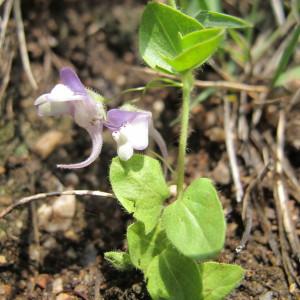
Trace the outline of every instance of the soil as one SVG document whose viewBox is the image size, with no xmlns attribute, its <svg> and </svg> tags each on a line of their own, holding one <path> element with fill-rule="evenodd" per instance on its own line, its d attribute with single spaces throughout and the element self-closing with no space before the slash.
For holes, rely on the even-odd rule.
<svg viewBox="0 0 300 300">
<path fill-rule="evenodd" d="M 75 68 L 85 85 L 99 91 L 108 99 L 108 107 L 116 107 L 126 101 L 139 98 L 138 106 L 152 111 L 156 126 L 165 138 L 169 148 L 171 165 L 175 163 L 179 128 L 176 120 L 180 104 L 180 93 L 173 88 L 151 90 L 141 97 L 139 93 L 121 94 L 124 89 L 145 85 L 154 76 L 144 73 L 137 49 L 137 30 L 140 16 L 146 1 L 128 0 L 124 1 L 24 0 L 22 6 L 27 45 L 33 72 L 38 84 L 38 90 L 33 90 L 24 71 L 19 53 L 14 18 L 10 19 L 6 38 L 1 59 L 6 67 L 8 55 L 14 55 L 9 83 L 0 104 L 0 204 L 2 208 L 25 196 L 64 189 L 81 189 L 111 191 L 107 176 L 110 162 L 115 155 L 115 146 L 108 133 L 104 133 L 104 145 L 100 158 L 91 166 L 82 170 L 70 171 L 57 169 L 55 164 L 82 161 L 90 152 L 90 141 L 88 135 L 66 118 L 38 118 L 33 104 L 35 97 L 51 89 L 58 79 L 58 69 L 67 64 Z M 76 197 L 76 212 L 68 229 L 55 232 L 48 232 L 36 224 L 37 208 L 44 203 L 51 203 L 54 199 L 45 199 L 15 210 L 0 221 L 0 299 L 140 299 L 149 299 L 142 276 L 138 271 L 117 271 L 102 258 L 105 251 L 126 249 L 125 236 L 126 228 L 132 218 L 124 212 L 115 200 L 95 197 Z M 252 216 L 251 232 L 241 252 L 235 251 L 241 244 L 248 223 L 242 217 L 242 204 L 236 202 L 234 185 L 231 177 L 225 141 L 222 95 L 217 91 L 209 100 L 195 105 L 191 113 L 191 130 L 186 168 L 187 183 L 200 176 L 212 177 L 217 185 L 228 223 L 226 245 L 218 260 L 222 262 L 239 264 L 246 269 L 246 276 L 240 285 L 227 299 L 300 299 L 299 289 L 284 268 L 279 236 L 280 229 L 274 197 L 271 174 L 259 182 L 251 193 L 249 211 Z M 238 146 L 238 157 L 242 175 L 242 184 L 246 188 L 258 174 L 256 165 L 245 153 L 254 149 L 261 158 L 259 147 L 248 147 L 247 142 L 240 139 Z M 264 110 L 260 125 L 255 130 L 261 138 L 268 133 L 275 140 L 278 106 L 274 104 Z M 295 173 L 299 174 L 299 154 L 295 143 L 298 131 L 290 123 L 297 115 L 287 123 L 297 131 L 295 137 L 288 136 L 287 156 Z M 300 229 L 298 200 L 291 196 L 289 204 L 298 234 Z M 209 65 L 196 74 L 199 79 L 220 79 Z M 249 96 L 245 117 L 249 121 L 257 106 L 253 105 Z M 288 248 L 287 255 L 291 256 L 294 271 L 299 267 Z M 237 98 L 241 94 L 230 92 Z M 233 104 L 233 112 L 239 108 Z M 2 67 L 2 75 L 6 69 Z"/>
</svg>

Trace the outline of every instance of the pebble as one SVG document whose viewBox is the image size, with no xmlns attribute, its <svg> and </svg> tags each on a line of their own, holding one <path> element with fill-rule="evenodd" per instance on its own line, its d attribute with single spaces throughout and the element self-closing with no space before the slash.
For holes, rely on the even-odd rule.
<svg viewBox="0 0 300 300">
<path fill-rule="evenodd" d="M 225 133 L 223 128 L 219 127 L 214 127 L 210 129 L 208 129 L 205 133 L 205 134 L 211 141 L 215 142 L 224 143 L 225 139 Z"/>
<path fill-rule="evenodd" d="M 52 293 L 55 294 L 61 293 L 63 290 L 63 282 L 62 278 L 59 278 L 55 279 L 52 283 Z"/>
<path fill-rule="evenodd" d="M 8 284 L 0 284 L 0 295 L 1 299 L 9 299 L 11 297 L 12 291 L 12 286 Z"/>
<path fill-rule="evenodd" d="M 80 240 L 80 236 L 71 228 L 70 229 L 64 232 L 64 237 L 73 241 L 78 242 Z"/>
<path fill-rule="evenodd" d="M 4 196 L 0 196 L 0 204 L 3 205 L 7 206 L 8 205 L 12 204 L 12 197 L 7 195 L 2 195 Z"/>
<path fill-rule="evenodd" d="M 33 148 L 34 151 L 44 159 L 48 157 L 57 147 L 57 146 L 61 144 L 64 136 L 62 132 L 56 130 L 52 130 L 44 134 L 38 139 Z"/>
<path fill-rule="evenodd" d="M 137 294 L 140 294 L 142 292 L 142 288 L 141 285 L 136 283 L 137 284 L 133 284 L 132 287 L 133 291 Z"/>
<path fill-rule="evenodd" d="M 60 293 L 60 294 L 56 296 L 56 300 L 74 300 L 77 298 L 69 294 L 65 293 Z"/>
<path fill-rule="evenodd" d="M 48 232 L 67 231 L 72 224 L 72 220 L 75 214 L 76 208 L 76 200 L 74 195 L 63 195 L 59 197 L 54 201 L 50 205 L 45 203 L 41 205 L 37 211 L 39 226 Z"/>
<path fill-rule="evenodd" d="M 4 255 L 0 255 L 0 265 L 2 265 L 7 264 L 7 260 L 5 256 Z"/>
<path fill-rule="evenodd" d="M 266 292 L 268 293 L 264 293 L 264 294 L 259 296 L 259 300 L 272 300 L 273 298 L 273 292 L 271 291 Z"/>
<path fill-rule="evenodd" d="M 0 175 L 3 175 L 6 171 L 6 169 L 2 166 L 0 166 Z"/>
<path fill-rule="evenodd" d="M 215 168 L 212 173 L 212 176 L 214 180 L 218 183 L 223 184 L 225 185 L 230 183 L 231 179 L 230 171 L 227 164 L 222 160 L 220 160 Z"/>
<path fill-rule="evenodd" d="M 37 276 L 36 281 L 36 285 L 43 289 L 45 289 L 50 279 L 50 276 L 47 274 L 41 274 Z"/>
</svg>

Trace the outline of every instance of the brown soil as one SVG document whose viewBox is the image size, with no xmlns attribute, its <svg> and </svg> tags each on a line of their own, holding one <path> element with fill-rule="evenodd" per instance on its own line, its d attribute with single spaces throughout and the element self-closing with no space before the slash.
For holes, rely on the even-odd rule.
<svg viewBox="0 0 300 300">
<path fill-rule="evenodd" d="M 14 55 L 9 84 L 0 105 L 0 202 L 2 209 L 23 196 L 65 188 L 111 191 L 107 177 L 109 164 L 115 153 L 115 147 L 109 135 L 105 133 L 103 151 L 96 163 L 86 169 L 74 171 L 56 169 L 56 163 L 68 163 L 80 161 L 89 154 L 90 141 L 88 135 L 67 119 L 42 119 L 37 116 L 33 103 L 38 95 L 50 89 L 58 81 L 58 69 L 65 65 L 73 65 L 86 85 L 99 91 L 110 100 L 108 106 L 113 107 L 140 95 L 136 94 L 121 95 L 121 91 L 127 88 L 143 85 L 153 77 L 135 68 L 141 66 L 137 51 L 137 26 L 145 1 L 130 0 L 124 1 L 27 0 L 21 2 L 28 48 L 33 72 L 38 83 L 38 91 L 33 91 L 24 72 L 18 50 L 14 21 L 11 17 L 7 32 L 5 54 L 1 59 Z M 0 221 L 0 299 L 94 299 L 100 295 L 105 299 L 149 299 L 142 276 L 138 271 L 119 272 L 113 269 L 103 258 L 103 252 L 116 249 L 126 250 L 125 236 L 126 228 L 131 219 L 113 199 L 78 197 L 76 214 L 69 229 L 63 232 L 49 233 L 34 224 L 36 208 L 49 199 L 40 201 L 16 210 Z M 194 106 L 191 116 L 191 131 L 187 161 L 187 183 L 200 176 L 212 177 L 217 184 L 228 222 L 226 247 L 218 259 L 223 262 L 241 264 L 246 270 L 246 276 L 240 286 L 228 299 L 300 299 L 298 288 L 283 267 L 278 222 L 273 194 L 273 180 L 269 175 L 252 190 L 248 210 L 252 212 L 252 221 L 251 231 L 245 248 L 238 254 L 235 249 L 240 245 L 247 221 L 243 222 L 241 204 L 236 203 L 225 144 L 223 125 L 223 107 L 220 94 L 216 93 L 210 100 Z M 151 91 L 139 100 L 139 105 L 153 112 L 156 126 L 168 142 L 171 163 L 175 161 L 178 132 L 178 124 L 173 124 L 180 104 L 180 94 L 174 89 Z M 255 148 L 239 140 L 238 157 L 242 172 L 242 183 L 246 188 L 257 175 L 255 162 L 245 159 L 247 151 L 256 151 L 260 157 L 260 147 Z M 261 137 L 268 133 L 275 139 L 278 106 L 274 104 L 264 111 L 261 123 L 256 130 Z M 290 138 L 287 147 L 288 158 L 297 175 L 300 170 L 298 151 L 294 146 L 295 138 Z M 41 150 L 37 146 L 39 139 L 51 130 L 59 132 L 59 139 Z M 289 202 L 293 218 L 299 233 L 299 204 L 292 196 Z M 202 79 L 219 79 L 211 67 L 206 67 L 197 75 Z M 250 119 L 255 108 L 250 97 L 245 117 Z M 292 259 L 293 269 L 297 270 L 296 260 Z M 287 255 L 293 256 L 288 248 Z"/>
</svg>

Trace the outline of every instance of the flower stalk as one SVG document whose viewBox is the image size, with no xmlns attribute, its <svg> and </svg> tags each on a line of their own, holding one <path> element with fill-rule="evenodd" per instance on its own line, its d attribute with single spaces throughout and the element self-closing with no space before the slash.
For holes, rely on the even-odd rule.
<svg viewBox="0 0 300 300">
<path fill-rule="evenodd" d="M 184 175 L 185 157 L 187 145 L 188 131 L 189 118 L 190 102 L 190 97 L 193 87 L 194 78 L 191 70 L 186 72 L 181 75 L 182 85 L 182 91 L 183 97 L 181 115 L 181 129 L 179 141 L 179 147 L 177 165 L 177 190 L 178 200 L 182 195 L 183 191 L 184 179 Z"/>
</svg>

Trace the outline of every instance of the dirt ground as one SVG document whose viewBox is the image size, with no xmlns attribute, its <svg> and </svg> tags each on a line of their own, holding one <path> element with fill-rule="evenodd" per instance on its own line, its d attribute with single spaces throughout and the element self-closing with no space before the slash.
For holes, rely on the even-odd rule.
<svg viewBox="0 0 300 300">
<path fill-rule="evenodd" d="M 32 69 L 38 87 L 35 91 L 31 86 L 22 65 L 16 33 L 16 25 L 13 16 L 9 21 L 4 45 L 1 53 L 0 122 L 0 204 L 2 209 L 23 197 L 38 193 L 69 189 L 81 189 L 111 191 L 108 181 L 108 168 L 111 160 L 116 154 L 115 146 L 108 132 L 104 133 L 104 148 L 97 162 L 87 168 L 74 171 L 57 169 L 55 164 L 77 162 L 88 156 L 90 149 L 89 136 L 69 119 L 38 118 L 33 104 L 37 96 L 49 90 L 58 81 L 58 69 L 65 65 L 74 66 L 85 85 L 98 91 L 108 99 L 108 107 L 115 107 L 129 100 L 135 99 L 140 107 L 152 111 L 156 126 L 167 141 L 170 154 L 169 162 L 175 165 L 179 127 L 176 121 L 180 104 L 180 92 L 173 88 L 151 90 L 141 97 L 139 93 L 122 94 L 122 90 L 143 85 L 155 76 L 147 73 L 137 53 L 137 29 L 145 1 L 129 0 L 124 1 L 24 0 L 22 6 L 27 45 Z M 206 102 L 195 103 L 191 112 L 191 129 L 186 167 L 187 183 L 200 176 L 211 177 L 216 182 L 228 222 L 226 245 L 218 260 L 222 262 L 239 264 L 246 269 L 246 276 L 241 284 L 228 299 L 300 299 L 297 281 L 299 277 L 299 257 L 284 229 L 282 212 L 274 193 L 276 182 L 275 162 L 276 134 L 279 111 L 291 98 L 294 93 L 287 91 L 273 91 L 262 107 L 260 93 L 230 90 L 226 91 L 216 89 Z M 132 220 L 113 199 L 84 196 L 76 196 L 76 212 L 64 230 L 50 232 L 38 222 L 38 207 L 45 203 L 53 202 L 53 198 L 43 199 L 15 210 L 0 221 L 0 299 L 140 299 L 149 299 L 141 273 L 135 270 L 123 272 L 115 270 L 102 258 L 105 251 L 126 249 L 125 237 L 126 227 Z M 299 178 L 300 164 L 298 145 L 300 135 L 298 121 L 299 111 L 297 107 L 286 116 L 286 139 L 285 152 L 290 172 L 295 175 L 284 180 L 289 196 L 287 205 L 298 236 L 300 231 L 299 212 L 299 192 L 293 183 Z M 230 111 L 232 119 L 240 130 L 235 132 L 235 143 L 242 184 L 246 195 L 242 204 L 237 202 L 227 151 L 223 101 L 226 97 L 230 97 Z M 217 80 L 224 79 L 211 65 L 207 65 L 197 73 L 197 78 L 204 80 Z M 248 76 L 244 81 L 250 84 L 265 84 L 264 78 Z M 230 12 L 237 15 L 241 14 L 235 1 L 228 1 Z M 250 121 L 260 112 L 260 121 L 254 125 Z M 202 88 L 196 88 L 194 94 L 201 92 Z M 269 98 L 281 100 L 267 102 Z M 266 160 L 269 164 L 265 171 Z M 235 250 L 242 245 L 241 251 Z"/>
</svg>

